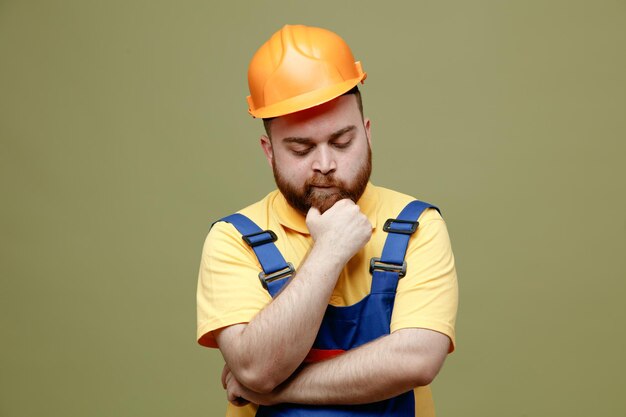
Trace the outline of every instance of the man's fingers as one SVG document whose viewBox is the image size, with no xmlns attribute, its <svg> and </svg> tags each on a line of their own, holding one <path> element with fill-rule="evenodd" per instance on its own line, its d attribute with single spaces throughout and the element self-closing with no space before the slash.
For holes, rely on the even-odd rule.
<svg viewBox="0 0 626 417">
<path fill-rule="evenodd" d="M 228 372 L 225 379 L 225 383 L 226 387 L 228 387 L 230 383 L 233 376 L 231 372 Z"/>
<path fill-rule="evenodd" d="M 238 382 L 234 377 L 231 372 L 228 372 L 225 378 L 226 383 L 227 395 L 227 400 L 232 404 L 238 407 L 241 407 L 249 403 L 249 401 L 242 397 L 242 392 Z"/>
<path fill-rule="evenodd" d="M 249 401 L 241 397 L 235 397 L 235 398 L 231 403 L 236 406 L 239 407 L 245 406 L 245 405 L 249 404 Z"/>
<path fill-rule="evenodd" d="M 227 393 L 227 398 L 230 403 L 238 407 L 244 406 L 245 405 L 249 403 L 250 402 L 232 392 Z"/>
<path fill-rule="evenodd" d="M 221 376 L 221 380 L 223 388 L 226 389 L 227 386 L 226 381 L 226 377 L 230 371 L 228 365 L 224 365 L 224 367 Z"/>
<path fill-rule="evenodd" d="M 308 212 L 306 218 L 307 221 L 312 220 L 320 216 L 321 216 L 321 214 L 319 210 L 315 207 L 311 207 Z"/>
</svg>

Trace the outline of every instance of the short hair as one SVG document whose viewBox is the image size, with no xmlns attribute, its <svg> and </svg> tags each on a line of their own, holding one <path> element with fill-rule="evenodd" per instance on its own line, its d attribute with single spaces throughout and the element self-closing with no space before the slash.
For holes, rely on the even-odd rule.
<svg viewBox="0 0 626 417">
<path fill-rule="evenodd" d="M 356 98 L 358 107 L 361 115 L 362 121 L 364 117 L 362 99 L 360 91 L 357 85 L 348 91 L 342 94 L 342 95 L 354 94 Z M 267 136 L 271 139 L 270 129 L 271 123 L 276 117 L 270 118 L 262 118 L 265 131 Z"/>
</svg>

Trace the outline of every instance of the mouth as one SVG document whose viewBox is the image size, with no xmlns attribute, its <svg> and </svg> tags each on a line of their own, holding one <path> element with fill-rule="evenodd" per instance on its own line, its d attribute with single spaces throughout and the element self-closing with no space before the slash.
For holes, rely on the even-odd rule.
<svg viewBox="0 0 626 417">
<path fill-rule="evenodd" d="M 311 185 L 310 188 L 313 189 L 323 190 L 325 191 L 333 189 L 337 189 L 337 187 L 333 185 Z"/>
<path fill-rule="evenodd" d="M 337 184 L 333 181 L 325 181 L 321 182 L 313 182 L 309 183 L 310 188 L 311 187 L 320 188 L 336 188 L 337 186 Z"/>
</svg>

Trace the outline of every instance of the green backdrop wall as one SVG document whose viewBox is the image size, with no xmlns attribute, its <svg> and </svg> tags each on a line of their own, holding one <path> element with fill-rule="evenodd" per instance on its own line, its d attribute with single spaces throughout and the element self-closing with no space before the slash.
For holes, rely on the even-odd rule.
<svg viewBox="0 0 626 417">
<path fill-rule="evenodd" d="M 201 246 L 211 221 L 257 200 L 273 188 L 272 176 L 257 144 L 262 125 L 247 115 L 246 64 L 257 47 L 284 23 L 301 23 L 334 29 L 350 43 L 369 75 L 363 90 L 366 112 L 373 120 L 374 182 L 439 204 L 447 220 L 457 261 L 461 294 L 457 349 L 433 386 L 439 416 L 614 416 L 626 414 L 623 395 L 625 363 L 626 145 L 626 3 L 622 1 L 417 1 L 407 2 L 321 1 L 4 1 L 0 1 L 0 340 L 0 416 L 223 416 L 226 398 L 219 383 L 221 355 L 195 345 L 195 291 Z"/>
</svg>

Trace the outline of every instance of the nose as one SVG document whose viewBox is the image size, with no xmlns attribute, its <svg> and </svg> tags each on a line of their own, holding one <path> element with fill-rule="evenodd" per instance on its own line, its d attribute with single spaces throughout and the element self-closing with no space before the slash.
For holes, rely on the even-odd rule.
<svg viewBox="0 0 626 417">
<path fill-rule="evenodd" d="M 336 163 L 334 155 L 331 149 L 325 146 L 318 146 L 315 152 L 316 152 L 315 157 L 313 161 L 312 168 L 315 171 L 325 175 L 334 172 L 336 169 Z"/>
</svg>

